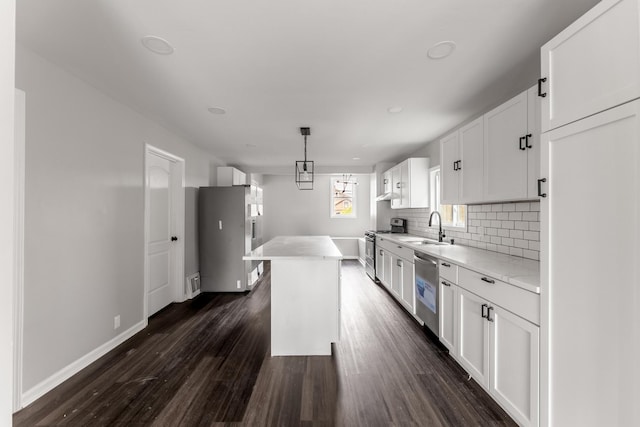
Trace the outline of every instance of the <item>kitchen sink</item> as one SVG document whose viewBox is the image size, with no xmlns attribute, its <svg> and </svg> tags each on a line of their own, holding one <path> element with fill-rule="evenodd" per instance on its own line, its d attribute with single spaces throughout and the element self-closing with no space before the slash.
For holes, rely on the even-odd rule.
<svg viewBox="0 0 640 427">
<path fill-rule="evenodd" d="M 443 245 L 450 245 L 449 243 L 436 241 L 434 240 L 424 240 L 420 241 L 412 242 L 412 243 L 420 245 L 434 245 L 438 246 Z"/>
</svg>

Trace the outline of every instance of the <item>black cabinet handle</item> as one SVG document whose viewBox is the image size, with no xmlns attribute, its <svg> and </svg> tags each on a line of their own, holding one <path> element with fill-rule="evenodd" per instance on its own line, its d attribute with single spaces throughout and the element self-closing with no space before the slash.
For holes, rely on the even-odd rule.
<svg viewBox="0 0 640 427">
<path fill-rule="evenodd" d="M 495 309 L 492 307 L 488 307 L 486 319 L 491 322 L 495 321 L 494 320 L 494 318 L 491 318 L 491 311 Z"/>
<path fill-rule="evenodd" d="M 495 283 L 495 281 L 486 277 L 482 277 L 481 280 L 488 283 L 493 284 Z"/>
<path fill-rule="evenodd" d="M 451 285 L 448 283 L 444 281 L 440 282 L 442 283 L 442 285 L 450 287 Z"/>
<path fill-rule="evenodd" d="M 546 82 L 547 80 L 546 76 L 545 78 L 542 78 L 538 79 L 538 96 L 541 97 L 546 97 L 547 95 L 547 93 L 542 93 L 542 83 Z"/>
<path fill-rule="evenodd" d="M 526 148 L 531 149 L 532 147 L 533 146 L 529 144 L 529 139 L 532 138 L 532 134 L 527 134 L 525 137 L 526 144 L 525 142 L 525 144 Z"/>
<path fill-rule="evenodd" d="M 538 179 L 538 196 L 543 198 L 547 197 L 547 195 L 546 193 L 542 193 L 542 188 L 541 190 L 542 183 L 546 182 L 547 181 L 546 178 L 541 178 L 543 179 Z"/>
<path fill-rule="evenodd" d="M 174 236 L 172 236 L 171 239 L 171 241 L 177 241 L 178 239 L 178 237 Z"/>
<path fill-rule="evenodd" d="M 451 265 L 445 262 L 442 262 L 441 265 L 445 267 L 451 267 Z"/>
<path fill-rule="evenodd" d="M 523 147 L 523 142 L 525 139 L 525 137 L 523 136 L 519 138 L 519 148 L 520 150 L 524 150 L 527 148 Z"/>
<path fill-rule="evenodd" d="M 456 171 L 457 171 L 457 161 L 454 161 L 453 164 L 453 170 Z"/>
<path fill-rule="evenodd" d="M 383 255 L 383 250 L 380 250 L 379 253 L 379 255 Z"/>
<path fill-rule="evenodd" d="M 487 304 L 482 304 L 481 308 L 482 312 L 481 314 L 482 318 L 487 318 L 488 314 L 485 314 L 485 309 L 489 308 Z"/>
<path fill-rule="evenodd" d="M 457 163 L 457 170 L 461 170 L 462 169 L 461 166 L 461 160 L 459 160 L 455 163 Z"/>
</svg>

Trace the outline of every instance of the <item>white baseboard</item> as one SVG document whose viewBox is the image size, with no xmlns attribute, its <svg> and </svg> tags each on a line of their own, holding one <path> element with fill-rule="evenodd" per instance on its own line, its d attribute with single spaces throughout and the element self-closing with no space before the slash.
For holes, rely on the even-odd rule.
<svg viewBox="0 0 640 427">
<path fill-rule="evenodd" d="M 102 345 L 63 368 L 27 391 L 22 394 L 21 401 L 21 407 L 24 408 L 92 363 L 127 340 L 147 326 L 148 321 L 145 319 Z"/>
</svg>

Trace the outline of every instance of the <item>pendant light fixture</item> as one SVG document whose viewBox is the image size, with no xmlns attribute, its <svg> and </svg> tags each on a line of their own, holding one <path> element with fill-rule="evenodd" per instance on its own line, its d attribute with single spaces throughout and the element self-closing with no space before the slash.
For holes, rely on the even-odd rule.
<svg viewBox="0 0 640 427">
<path fill-rule="evenodd" d="M 307 161 L 307 136 L 309 136 L 311 132 L 309 127 L 301 127 L 300 131 L 304 138 L 304 161 L 296 161 L 295 179 L 299 190 L 313 190 L 314 172 L 314 161 Z"/>
</svg>

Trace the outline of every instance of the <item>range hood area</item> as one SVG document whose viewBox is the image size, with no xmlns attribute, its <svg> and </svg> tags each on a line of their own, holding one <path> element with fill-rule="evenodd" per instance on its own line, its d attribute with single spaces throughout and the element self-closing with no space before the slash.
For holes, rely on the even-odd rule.
<svg viewBox="0 0 640 427">
<path fill-rule="evenodd" d="M 392 196 L 392 193 L 385 193 L 378 195 L 375 200 L 378 201 L 382 201 L 391 200 Z"/>
</svg>

